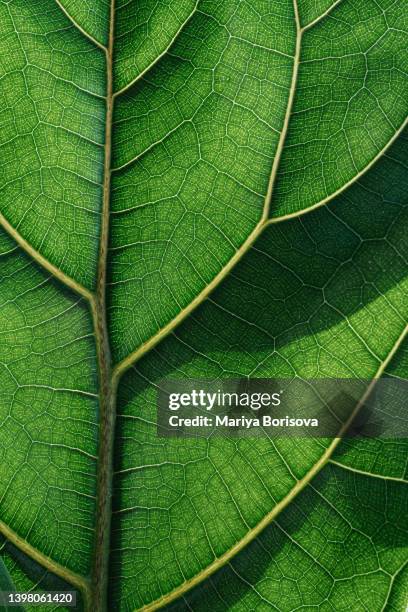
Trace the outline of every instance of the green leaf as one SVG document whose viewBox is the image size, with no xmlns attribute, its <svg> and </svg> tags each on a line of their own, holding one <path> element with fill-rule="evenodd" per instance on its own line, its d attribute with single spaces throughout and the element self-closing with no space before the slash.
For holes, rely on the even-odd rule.
<svg viewBox="0 0 408 612">
<path fill-rule="evenodd" d="M 401 517 L 407 514 L 407 500 L 402 483 L 349 472 L 330 464 L 270 527 L 239 556 L 206 583 L 206 587 L 191 593 L 184 602 L 185 609 L 177 605 L 172 609 L 207 610 L 269 610 L 290 611 L 302 608 L 320 607 L 325 610 L 403 610 L 406 603 L 406 568 L 408 545 L 407 533 L 401 530 Z"/>
<path fill-rule="evenodd" d="M 399 440 L 379 439 L 365 439 L 344 440 L 323 470 L 274 522 L 256 540 L 252 542 L 224 568 L 200 586 L 185 595 L 182 602 L 168 607 L 172 611 L 186 609 L 197 612 L 201 610 L 268 610 L 291 611 L 303 607 L 320 607 L 324 610 L 384 610 L 388 612 L 405 610 L 407 598 L 407 571 L 408 537 L 406 518 L 408 512 L 406 490 L 406 459 L 408 451 L 408 439 Z M 387 375 L 397 376 L 406 375 L 406 369 L 401 369 L 400 359 L 408 354 L 406 342 L 387 369 Z"/>
<path fill-rule="evenodd" d="M 0 591 L 5 592 L 15 592 L 15 587 L 5 564 L 2 558 L 0 556 Z M 20 606 L 10 606 L 6 605 L 1 607 L 7 612 L 11 610 L 15 610 L 17 612 L 22 612 L 23 608 Z"/>
<path fill-rule="evenodd" d="M 18 584 L 19 592 L 28 593 L 43 594 L 51 591 L 60 593 L 73 590 L 72 585 L 65 582 L 23 553 L 20 549 L 14 546 L 2 538 L 0 541 L 1 561 L 6 569 L 13 584 Z M 57 610 L 71 610 L 71 612 L 79 611 L 83 609 L 81 598 L 79 592 L 77 595 L 77 605 L 68 607 L 52 604 L 48 604 L 46 609 L 50 612 Z M 34 612 L 38 609 L 37 605 L 29 604 L 25 604 L 24 608 L 20 607 L 20 612 L 24 609 L 27 612 Z M 9 611 L 17 610 L 15 606 L 12 606 Z M 6 589 L 11 590 L 2 585 L 2 589 Z M 11 589 L 15 591 L 15 586 Z"/>
<path fill-rule="evenodd" d="M 117 461 L 117 516 L 114 520 L 114 577 L 119 599 L 128 598 L 130 608 L 139 608 L 173 589 L 183 590 L 215 569 L 222 554 L 224 562 L 257 535 L 260 527 L 294 499 L 299 487 L 312 478 L 316 466 L 333 452 L 329 441 L 304 439 L 157 440 L 155 429 L 156 388 L 162 378 L 271 377 L 369 377 L 380 376 L 392 350 L 400 341 L 407 315 L 406 246 L 407 219 L 406 208 L 398 203 L 406 199 L 406 186 L 401 181 L 401 155 L 406 142 L 400 140 L 376 168 L 331 205 L 301 219 L 270 226 L 221 287 L 169 338 L 125 376 L 119 395 L 119 437 L 123 439 Z M 397 455 L 392 463 L 396 471 L 406 464 L 406 445 L 402 457 Z M 375 221 L 367 223 L 375 207 L 379 215 Z"/>
<path fill-rule="evenodd" d="M 144 1 L 11 0 L 0 3 L 0 165 L 0 510 L 1 556 L 18 591 L 78 590 L 78 608 L 92 611 L 170 608 L 225 610 L 290 609 L 319 605 L 322 610 L 403 610 L 405 603 L 407 542 L 401 519 L 406 513 L 406 441 L 320 439 L 161 439 L 155 434 L 157 386 L 163 378 L 271 377 L 291 378 L 408 376 L 403 344 L 407 319 L 407 141 L 403 131 L 407 114 L 406 5 L 389 0 L 293 1 L 200 0 Z"/>
</svg>

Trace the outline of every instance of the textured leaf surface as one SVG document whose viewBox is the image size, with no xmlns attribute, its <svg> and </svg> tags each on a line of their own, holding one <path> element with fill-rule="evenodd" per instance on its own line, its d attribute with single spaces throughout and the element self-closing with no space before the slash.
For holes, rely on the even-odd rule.
<svg viewBox="0 0 408 612">
<path fill-rule="evenodd" d="M 372 610 L 390 609 L 403 610 L 406 603 L 406 593 L 401 584 L 407 557 L 407 533 L 402 530 L 401 519 L 408 511 L 402 483 L 382 480 L 345 471 L 337 467 L 328 466 L 302 494 L 292 503 L 290 508 L 249 547 L 242 556 L 235 559 L 200 591 L 192 594 L 185 609 L 200 610 L 281 610 L 290 611 L 305 607 L 319 606 L 324 610 Z M 179 605 L 173 609 L 184 609 Z"/>
<path fill-rule="evenodd" d="M 392 149 L 385 160 L 337 201 L 305 218 L 270 227 L 225 282 L 184 325 L 126 376 L 119 398 L 119 435 L 123 439 L 118 477 L 118 506 L 114 521 L 117 544 L 118 585 L 127 592 L 133 607 L 139 607 L 189 579 L 250 533 L 270 509 L 291 494 L 296 483 L 309 472 L 328 447 L 325 440 L 185 440 L 157 440 L 155 430 L 155 388 L 162 378 L 243 377 L 320 377 L 375 376 L 380 365 L 397 340 L 407 316 L 404 245 L 407 228 L 406 208 L 397 203 L 406 198 L 406 187 L 400 182 L 402 141 Z M 380 221 L 367 223 L 371 209 L 382 202 Z M 406 464 L 406 446 L 392 467 L 401 472 L 401 460 Z M 388 193 L 378 191 L 387 176 Z M 388 262 L 386 275 L 381 262 Z M 135 569 L 140 577 L 135 584 Z"/>
<path fill-rule="evenodd" d="M 0 556 L 0 587 L 3 592 L 11 592 L 11 593 L 15 592 L 15 588 L 13 582 L 6 566 L 2 558 Z M 12 607 L 6 604 L 2 608 L 6 611 L 4 612 L 8 612 L 12 609 L 16 609 L 16 612 L 22 612 L 22 608 L 20 606 Z"/>
<path fill-rule="evenodd" d="M 408 440 L 368 440 L 344 441 L 330 462 L 279 518 L 227 566 L 179 602 L 169 607 L 172 612 L 179 610 L 276 610 L 289 611 L 310 607 L 319 607 L 323 610 L 405 610 L 407 598 L 407 561 L 408 539 L 407 529 L 406 464 Z M 406 377 L 406 369 L 401 369 L 400 361 L 407 353 L 405 344 L 386 370 L 386 375 Z"/>
<path fill-rule="evenodd" d="M 406 516 L 406 440 L 251 439 L 165 440 L 156 437 L 156 394 L 160 379 L 195 377 L 345 377 L 408 376 L 407 361 L 402 345 L 407 318 L 407 140 L 402 131 L 407 113 L 406 3 L 384 0 L 226 1 L 201 0 L 145 1 L 12 0 L 0 3 L 0 232 L 0 505 L 1 559 L 17 590 L 43 591 L 76 588 L 80 594 L 78 608 L 87 611 L 153 609 L 163 605 L 182 610 L 293 610 L 317 606 L 324 610 L 405 610 L 407 533 L 401 517 Z"/>
<path fill-rule="evenodd" d="M 24 538 L 28 536 L 31 543 L 56 560 L 80 572 L 88 572 L 94 519 L 97 441 L 97 395 L 92 328 L 86 306 L 81 298 L 64 294 L 51 278 L 41 270 L 7 239 L 3 237 L 0 286 L 1 304 L 1 402 L 2 408 L 1 431 L 2 478 L 1 519 Z"/>
<path fill-rule="evenodd" d="M 12 582 L 13 586 L 11 590 L 15 590 L 15 585 L 18 585 L 19 592 L 41 594 L 52 591 L 63 592 L 72 590 L 72 586 L 45 569 L 30 558 L 19 549 L 15 547 L 6 540 L 1 539 L 0 544 L 1 555 L 0 559 L 4 562 L 4 565 Z M 47 609 L 51 612 L 55 610 L 69 610 L 78 611 L 83 609 L 80 593 L 77 593 L 77 605 L 68 607 L 62 606 L 47 605 Z M 17 611 L 35 612 L 39 607 L 36 605 L 25 604 L 23 609 L 21 606 Z M 2 586 L 2 589 L 9 590 L 7 586 Z M 17 610 L 14 605 L 10 610 Z"/>
</svg>

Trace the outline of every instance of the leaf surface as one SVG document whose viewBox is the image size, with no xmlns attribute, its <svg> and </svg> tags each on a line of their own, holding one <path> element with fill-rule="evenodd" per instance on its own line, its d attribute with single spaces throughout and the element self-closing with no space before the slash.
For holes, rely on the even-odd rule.
<svg viewBox="0 0 408 612">
<path fill-rule="evenodd" d="M 282 503 L 288 504 L 296 494 L 299 481 L 310 478 L 317 463 L 328 451 L 330 441 L 322 439 L 265 439 L 157 440 L 155 426 L 156 388 L 163 378 L 272 377 L 372 377 L 380 375 L 388 354 L 399 341 L 407 315 L 404 246 L 407 220 L 406 207 L 399 204 L 406 196 L 406 187 L 401 181 L 401 155 L 406 145 L 401 139 L 377 167 L 331 205 L 307 217 L 270 226 L 221 287 L 185 323 L 125 376 L 118 400 L 119 436 L 123 440 L 118 458 L 118 503 L 114 517 L 114 574 L 122 579 L 113 581 L 135 609 L 177 588 L 182 591 L 198 577 L 203 581 L 222 555 L 229 555 L 255 537 L 264 517 Z M 388 467 L 401 475 L 401 464 L 406 465 L 406 444 L 399 453 L 395 443 L 396 456 Z M 366 223 L 376 205 L 382 220 Z M 368 441 L 365 451 L 369 457 L 370 443 L 383 449 L 383 441 Z M 364 456 L 358 447 L 358 468 Z M 381 182 L 385 180 L 389 191 L 381 191 Z M 381 273 L 384 261 L 388 262 L 386 274 Z"/>
<path fill-rule="evenodd" d="M 407 142 L 403 130 L 407 115 L 406 14 L 403 4 L 389 0 L 247 2 L 243 0 L 149 1 L 12 0 L 0 3 L 0 138 L 0 474 L 1 555 L 17 590 L 52 590 L 70 585 L 80 592 L 78 610 L 152 610 L 164 605 L 187 609 L 296 609 L 301 605 L 337 610 L 370 597 L 370 610 L 402 609 L 406 536 L 398 519 L 406 507 L 403 485 L 407 451 L 404 441 L 304 439 L 252 439 L 164 440 L 156 437 L 156 393 L 161 378 L 378 377 L 394 369 L 398 377 L 408 376 L 402 347 L 407 319 Z M 377 503 L 364 523 L 365 509 L 372 494 Z M 324 548 L 324 563 L 316 562 Z"/>
<path fill-rule="evenodd" d="M 11 592 L 11 593 L 15 592 L 15 588 L 9 573 L 6 566 L 0 556 L 0 587 L 3 592 Z M 1 607 L 6 611 L 4 612 L 8 612 L 13 609 L 19 612 L 23 612 L 21 606 L 10 606 L 6 605 Z"/>
<path fill-rule="evenodd" d="M 324 469 L 273 523 L 226 566 L 201 586 L 188 593 L 182 601 L 169 606 L 169 610 L 267 610 L 291 611 L 302 607 L 317 606 L 324 610 L 404 610 L 407 597 L 407 554 L 408 548 L 406 480 L 406 462 L 408 443 L 407 438 L 398 440 L 382 439 L 344 440 Z M 406 376 L 406 369 L 401 368 L 401 360 L 407 356 L 407 346 L 405 342 L 385 371 L 385 376 Z"/>
</svg>

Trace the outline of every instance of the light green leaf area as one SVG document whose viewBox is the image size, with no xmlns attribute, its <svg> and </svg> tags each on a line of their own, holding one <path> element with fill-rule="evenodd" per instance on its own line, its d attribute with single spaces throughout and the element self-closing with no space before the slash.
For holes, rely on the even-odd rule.
<svg viewBox="0 0 408 612">
<path fill-rule="evenodd" d="M 122 341 L 113 343 L 114 357 L 120 359 L 156 332 L 191 302 L 223 268 L 249 236 L 263 215 L 270 174 L 284 120 L 292 78 L 292 68 L 296 34 L 292 5 L 284 3 L 271 13 L 261 3 L 258 11 L 243 2 L 218 3 L 203 2 L 189 20 L 168 52 L 153 69 L 116 100 L 113 139 L 112 206 L 113 210 L 111 246 L 112 270 L 110 309 L 112 336 Z"/>
<path fill-rule="evenodd" d="M 77 590 L 79 611 L 92 612 L 147 610 L 294 610 L 405 612 L 407 597 L 407 499 L 403 481 L 407 475 L 407 440 L 366 439 L 262 438 L 163 439 L 156 434 L 156 398 L 161 379 L 246 377 L 257 378 L 408 377 L 408 363 L 404 339 L 407 319 L 408 199 L 406 118 L 407 114 L 406 3 L 389 0 L 279 0 L 193 0 L 10 0 L 0 2 L 0 572 L 19 591 Z"/>
<path fill-rule="evenodd" d="M 147 0 L 142 5 L 136 0 L 119 0 L 116 4 L 116 25 L 117 35 L 114 42 L 116 59 L 115 66 L 115 90 L 120 90 L 136 80 L 153 64 L 157 61 L 158 57 L 167 51 L 183 27 L 196 11 L 196 0 L 183 0 L 179 2 Z"/>
<path fill-rule="evenodd" d="M 2 99 L 0 148 L 1 164 L 1 213 L 16 231 L 47 259 L 83 284 L 93 287 L 96 267 L 103 163 L 105 70 L 103 53 L 84 37 L 67 19 L 55 1 L 15 1 L 0 4 L 0 72 Z"/>
</svg>

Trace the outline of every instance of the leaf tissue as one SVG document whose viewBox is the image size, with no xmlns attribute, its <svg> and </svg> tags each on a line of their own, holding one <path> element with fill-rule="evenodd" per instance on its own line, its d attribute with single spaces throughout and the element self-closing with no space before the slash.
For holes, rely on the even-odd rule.
<svg viewBox="0 0 408 612">
<path fill-rule="evenodd" d="M 144 610 L 243 611 L 404 612 L 408 603 L 407 439 L 246 438 L 164 439 L 156 434 L 156 398 L 161 379 L 274 378 L 408 378 L 407 326 L 408 189 L 406 120 L 408 103 L 407 0 L 0 0 L 0 588 L 18 593 L 77 591 L 76 609 L 91 612 Z M 20 610 L 53 610 L 56 605 L 24 603 Z"/>
</svg>

